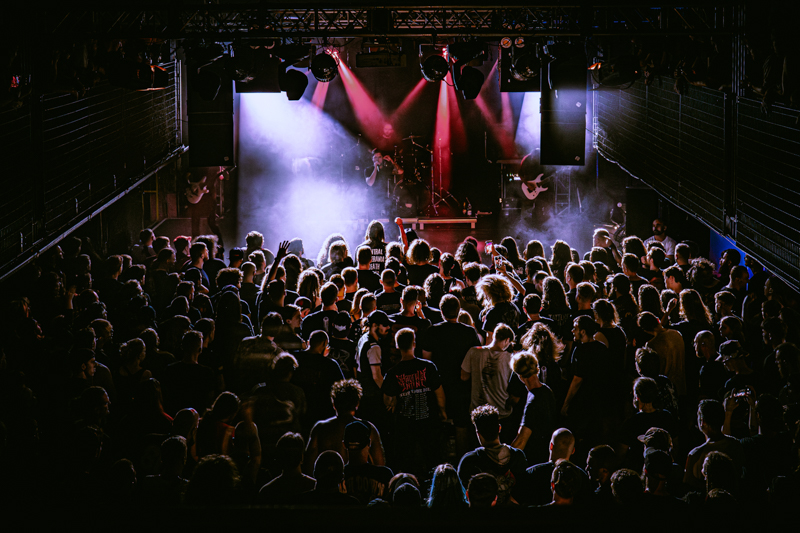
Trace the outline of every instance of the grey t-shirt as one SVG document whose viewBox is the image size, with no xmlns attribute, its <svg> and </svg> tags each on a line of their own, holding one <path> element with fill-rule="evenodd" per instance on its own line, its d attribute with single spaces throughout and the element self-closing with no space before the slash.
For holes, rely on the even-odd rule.
<svg viewBox="0 0 800 533">
<path fill-rule="evenodd" d="M 505 408 L 508 397 L 507 387 L 512 372 L 510 364 L 511 355 L 505 351 L 494 351 L 486 347 L 472 347 L 467 353 L 461 366 L 462 370 L 471 374 L 471 410 L 488 403 L 498 408 L 501 419 L 511 414 L 511 409 Z"/>
</svg>

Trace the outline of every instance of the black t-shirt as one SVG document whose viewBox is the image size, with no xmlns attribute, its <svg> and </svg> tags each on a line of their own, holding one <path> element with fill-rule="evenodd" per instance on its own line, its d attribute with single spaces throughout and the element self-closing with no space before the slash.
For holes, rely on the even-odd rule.
<svg viewBox="0 0 800 533">
<path fill-rule="evenodd" d="M 435 364 L 429 361 L 415 358 L 401 361 L 385 374 L 382 390 L 386 396 L 397 396 L 396 415 L 405 419 L 418 422 L 437 420 L 439 411 L 435 392 L 441 385 L 441 378 Z"/>
<path fill-rule="evenodd" d="M 493 331 L 497 324 L 502 323 L 506 324 L 514 330 L 519 326 L 520 320 L 520 313 L 516 306 L 511 302 L 502 302 L 488 309 L 482 317 L 483 319 L 482 330 L 489 332 Z"/>
<path fill-rule="evenodd" d="M 430 319 L 420 318 L 416 315 L 409 317 L 403 316 L 401 312 L 390 316 L 396 323 L 392 327 L 391 337 L 389 340 L 389 344 L 394 348 L 394 336 L 400 329 L 409 328 L 415 331 L 415 337 L 417 340 L 417 347 L 414 354 L 418 357 L 422 357 L 422 348 L 419 340 L 422 339 L 425 332 L 431 325 Z"/>
<path fill-rule="evenodd" d="M 389 482 L 394 475 L 391 469 L 385 466 L 379 466 L 368 463 L 358 465 L 354 465 L 347 463 L 344 468 L 344 476 L 348 494 L 358 499 L 362 505 L 366 505 L 374 499 L 379 498 L 387 500 L 390 499 L 387 490 Z"/>
<path fill-rule="evenodd" d="M 293 383 L 302 388 L 305 394 L 308 406 L 308 420 L 312 423 L 335 415 L 330 399 L 331 386 L 336 382 L 344 379 L 343 373 L 337 362 L 320 354 L 304 350 L 296 355 L 298 366 L 292 379 Z"/>
<path fill-rule="evenodd" d="M 346 378 L 353 378 L 356 364 L 355 356 L 356 350 L 356 344 L 352 340 L 331 337 L 329 341 L 330 350 L 328 355 L 329 359 L 336 361 L 339 365 Z"/>
<path fill-rule="evenodd" d="M 555 397 L 551 389 L 543 383 L 542 386 L 528 391 L 521 425 L 532 431 L 524 450 L 530 450 L 529 454 L 546 454 L 550 438 L 555 427 L 556 414 L 556 404 Z"/>
<path fill-rule="evenodd" d="M 609 365 L 609 355 L 607 347 L 598 341 L 591 341 L 587 343 L 576 344 L 571 357 L 571 371 L 573 375 L 582 378 L 582 383 L 570 406 L 570 415 L 585 415 L 591 412 L 595 412 L 607 404 L 609 389 L 608 371 Z"/>
<path fill-rule="evenodd" d="M 402 294 L 396 291 L 391 293 L 383 291 L 376 296 L 377 309 L 383 311 L 388 315 L 392 315 L 400 312 L 402 307 L 401 302 Z"/>
<path fill-rule="evenodd" d="M 433 308 L 429 306 L 422 306 L 423 315 L 433 324 L 438 324 L 444 321 L 441 313 L 439 309 Z"/>
<path fill-rule="evenodd" d="M 314 331 L 321 330 L 327 332 L 330 339 L 334 319 L 338 316 L 339 310 L 320 310 L 306 316 L 302 322 L 301 335 L 306 341 Z"/>
<path fill-rule="evenodd" d="M 162 389 L 168 414 L 175 415 L 179 410 L 190 407 L 202 413 L 210 405 L 216 386 L 216 376 L 214 370 L 203 365 L 186 363 L 181 360 L 166 367 L 162 375 Z"/>
<path fill-rule="evenodd" d="M 461 459 L 458 466 L 458 474 L 463 486 L 467 487 L 472 476 L 481 473 L 489 473 L 497 479 L 498 485 L 498 505 L 505 505 L 512 496 L 517 496 L 517 492 L 521 491 L 521 486 L 525 479 L 526 475 L 527 460 L 524 452 L 508 445 L 500 445 L 506 449 L 499 448 L 493 449 L 491 453 L 482 447 L 466 453 Z M 492 459 L 492 455 L 498 457 L 501 452 L 505 456 L 507 452 L 509 457 L 504 457 L 504 462 L 501 464 Z"/>
<path fill-rule="evenodd" d="M 365 288 L 371 292 L 376 293 L 382 289 L 380 276 L 371 270 L 364 270 L 360 269 L 357 271 L 358 275 L 358 283 L 360 288 Z"/>
<path fill-rule="evenodd" d="M 380 276 L 385 267 L 386 257 L 386 243 L 382 242 L 364 242 L 359 246 L 366 246 L 371 249 L 372 257 L 370 264 L 370 270 Z M 367 176 L 371 175 L 372 167 L 369 166 Z M 377 179 L 376 181 L 376 187 L 377 185 Z"/>
<path fill-rule="evenodd" d="M 446 388 L 450 385 L 460 383 L 461 365 L 468 350 L 473 347 L 482 345 L 474 328 L 462 323 L 443 322 L 430 327 L 422 337 L 420 344 L 424 350 L 431 353 L 431 359 L 436 365 L 441 375 L 443 383 Z"/>
<path fill-rule="evenodd" d="M 525 489 L 521 503 L 533 505 L 545 505 L 552 501 L 553 497 L 552 493 L 551 484 L 552 473 L 555 467 L 555 462 L 548 461 L 548 462 L 532 466 L 527 469 L 525 482 L 523 485 Z M 583 469 L 575 465 L 580 470 L 582 481 L 581 485 L 577 492 L 575 499 L 585 501 L 591 495 L 591 485 L 589 477 Z"/>
<path fill-rule="evenodd" d="M 407 265 L 407 271 L 408 281 L 410 285 L 423 286 L 426 279 L 432 274 L 439 272 L 439 268 L 433 265 L 426 264 L 424 265 Z"/>
<path fill-rule="evenodd" d="M 563 342 L 566 343 L 573 340 L 572 331 L 573 321 L 572 314 L 569 308 L 560 309 L 554 308 L 550 308 L 548 309 L 542 309 L 541 316 L 547 317 L 554 321 L 555 325 L 552 329 L 554 334 Z"/>
</svg>

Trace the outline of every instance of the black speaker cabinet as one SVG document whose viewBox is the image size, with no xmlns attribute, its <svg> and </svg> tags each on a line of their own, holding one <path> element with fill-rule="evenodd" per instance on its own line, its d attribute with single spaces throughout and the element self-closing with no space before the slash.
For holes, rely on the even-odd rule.
<svg viewBox="0 0 800 533">
<path fill-rule="evenodd" d="M 195 167 L 228 166 L 234 165 L 233 81 L 221 79 L 219 90 L 216 92 L 216 96 L 212 101 L 206 98 L 215 92 L 205 86 L 192 85 L 193 81 L 208 84 L 208 78 L 201 80 L 190 75 L 188 82 L 188 135 L 190 166 Z"/>
</svg>

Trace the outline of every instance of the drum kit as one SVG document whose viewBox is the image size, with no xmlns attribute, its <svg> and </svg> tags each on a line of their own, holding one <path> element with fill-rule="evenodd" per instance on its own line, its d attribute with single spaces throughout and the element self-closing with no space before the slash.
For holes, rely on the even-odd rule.
<svg viewBox="0 0 800 533">
<path fill-rule="evenodd" d="M 423 139 L 423 135 L 416 135 L 412 134 L 402 139 L 403 145 L 402 149 L 395 147 L 394 159 L 404 170 L 403 175 L 394 175 L 394 185 L 389 197 L 393 203 L 398 216 L 409 217 L 421 215 L 438 216 L 441 204 L 449 204 L 451 208 L 458 209 L 458 201 L 447 191 L 443 189 L 442 184 L 441 167 L 438 171 L 438 177 L 433 170 L 434 152 L 430 147 L 420 144 L 419 140 Z"/>
</svg>

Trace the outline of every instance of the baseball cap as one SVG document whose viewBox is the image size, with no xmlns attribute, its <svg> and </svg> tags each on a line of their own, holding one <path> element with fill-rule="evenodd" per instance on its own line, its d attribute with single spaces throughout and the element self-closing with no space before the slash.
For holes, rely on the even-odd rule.
<svg viewBox="0 0 800 533">
<path fill-rule="evenodd" d="M 351 322 L 350 315 L 344 311 L 340 311 L 333 320 L 333 327 L 336 332 L 343 333 L 349 330 Z"/>
<path fill-rule="evenodd" d="M 659 450 L 666 451 L 670 449 L 671 438 L 668 432 L 662 428 L 652 427 L 643 435 L 640 435 L 636 438 L 648 448 L 654 448 Z"/>
<path fill-rule="evenodd" d="M 244 259 L 244 254 L 245 250 L 239 247 L 235 247 L 229 250 L 229 262 L 233 262 Z"/>
<path fill-rule="evenodd" d="M 718 350 L 719 355 L 716 359 L 716 361 L 724 362 L 731 359 L 745 357 L 747 353 L 737 340 L 728 340 L 721 344 Z"/>
<path fill-rule="evenodd" d="M 343 442 L 348 449 L 362 449 L 370 444 L 370 429 L 367 425 L 360 421 L 355 421 L 348 424 L 345 428 Z"/>
<path fill-rule="evenodd" d="M 669 476 L 670 470 L 672 467 L 672 461 L 669 455 L 664 451 L 653 448 L 648 448 L 645 453 L 644 462 L 644 468 L 650 476 L 653 476 L 665 478 Z"/>
<path fill-rule="evenodd" d="M 384 326 L 389 326 L 396 323 L 395 321 L 389 318 L 385 312 L 380 310 L 373 311 L 368 317 L 367 320 L 369 326 L 376 324 Z"/>
</svg>

